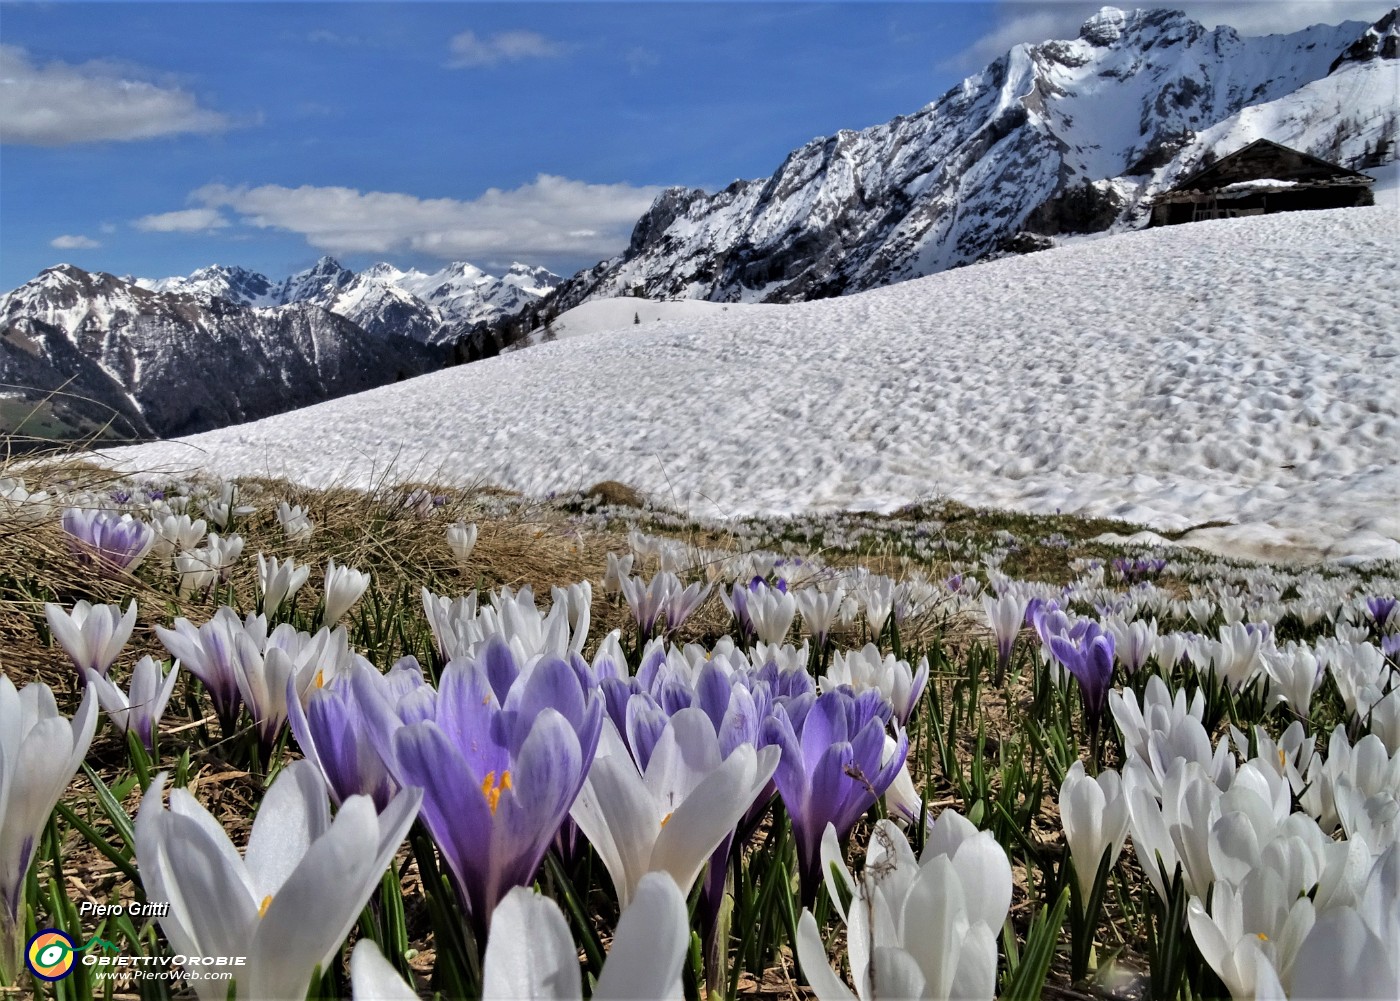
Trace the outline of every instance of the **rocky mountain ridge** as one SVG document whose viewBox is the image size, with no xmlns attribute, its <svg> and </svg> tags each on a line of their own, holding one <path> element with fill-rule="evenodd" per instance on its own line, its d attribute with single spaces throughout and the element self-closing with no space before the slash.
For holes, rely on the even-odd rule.
<svg viewBox="0 0 1400 1001">
<path fill-rule="evenodd" d="M 1032 249 L 1059 235 L 1142 226 L 1151 197 L 1213 157 L 1261 136 L 1343 160 L 1359 158 L 1367 145 L 1395 137 L 1395 12 L 1370 27 L 1360 22 L 1314 26 L 1291 34 L 1247 37 L 1226 26 L 1207 29 L 1178 11 L 1104 8 L 1086 21 L 1076 38 L 1018 46 L 923 109 L 880 125 L 819 138 L 790 153 L 771 177 L 736 181 L 717 193 L 670 187 L 637 223 L 626 251 L 563 282 L 551 303 L 560 312 L 589 299 L 628 294 L 734 302 L 788 302 L 850 293 L 941 271 L 1016 249 Z M 1249 114 L 1261 106 L 1274 109 L 1266 116 Z M 1337 100 L 1325 107 L 1319 89 Z"/>
</svg>

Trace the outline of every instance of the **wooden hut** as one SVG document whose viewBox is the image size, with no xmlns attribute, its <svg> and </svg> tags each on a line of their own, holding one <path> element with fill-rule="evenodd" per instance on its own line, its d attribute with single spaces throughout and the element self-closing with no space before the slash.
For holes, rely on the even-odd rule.
<svg viewBox="0 0 1400 1001">
<path fill-rule="evenodd" d="M 1371 186 L 1375 180 L 1367 175 L 1261 138 L 1225 156 L 1183 180 L 1153 200 L 1150 226 L 1157 226 L 1211 219 L 1289 211 L 1373 205 Z"/>
</svg>

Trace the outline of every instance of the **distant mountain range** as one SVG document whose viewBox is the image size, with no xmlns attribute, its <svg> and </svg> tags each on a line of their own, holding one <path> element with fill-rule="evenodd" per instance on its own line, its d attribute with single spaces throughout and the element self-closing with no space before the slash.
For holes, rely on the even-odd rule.
<svg viewBox="0 0 1400 1001">
<path fill-rule="evenodd" d="M 185 293 L 206 298 L 215 296 L 243 306 L 272 307 L 306 302 L 346 318 L 373 334 L 403 336 L 428 344 L 452 344 L 477 325 L 488 324 L 516 315 L 523 307 L 548 295 L 561 279 L 547 270 L 514 262 L 503 276 L 495 277 L 468 263 L 456 262 L 438 272 L 404 271 L 382 262 L 359 273 L 352 272 L 330 257 L 323 257 L 311 268 L 276 284 L 261 274 L 237 267 L 215 265 L 197 270 L 188 276 L 155 279 L 128 277 L 125 281 L 151 291 Z"/>
<path fill-rule="evenodd" d="M 490 329 L 548 293 L 559 278 L 546 270 L 515 264 L 500 278 L 460 262 L 431 275 L 380 263 L 356 275 L 329 257 L 279 283 L 242 268 L 214 264 L 185 277 L 151 279 L 94 274 L 66 264 L 52 268 L 0 299 L 0 432 L 51 438 L 175 436 L 243 422 L 432 371 L 450 363 L 493 354 L 503 346 Z"/>
<path fill-rule="evenodd" d="M 0 412 L 8 431 L 20 426 L 20 419 L 55 438 L 94 434 L 110 422 L 104 438 L 172 436 L 243 422 L 431 371 L 447 363 L 449 351 L 398 335 L 371 333 L 350 320 L 307 302 L 265 308 L 244 306 L 218 296 L 149 290 L 110 275 L 61 264 L 0 299 L 0 394 L 6 394 Z"/>
<path fill-rule="evenodd" d="M 1349 165 L 1382 141 L 1400 138 L 1397 12 L 1374 24 L 1317 25 L 1295 33 L 1247 38 L 1226 25 L 1209 30 L 1178 11 L 1104 8 L 1086 21 L 1075 39 L 1020 45 L 925 108 L 881 125 L 820 138 L 796 149 L 770 177 L 737 181 L 715 194 L 677 187 L 664 191 L 638 223 L 626 251 L 563 282 L 551 303 L 561 311 L 587 300 L 627 294 L 733 302 L 790 302 L 843 294 L 927 275 L 1021 248 L 1044 247 L 1053 236 L 1145 226 L 1150 198 L 1214 157 L 1262 137 Z"/>
</svg>

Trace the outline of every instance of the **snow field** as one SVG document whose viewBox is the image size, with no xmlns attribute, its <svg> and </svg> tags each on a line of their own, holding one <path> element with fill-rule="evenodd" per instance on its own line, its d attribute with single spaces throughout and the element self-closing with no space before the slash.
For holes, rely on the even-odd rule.
<svg viewBox="0 0 1400 1001">
<path fill-rule="evenodd" d="M 704 516 L 849 508 L 886 509 L 938 493 L 977 505 L 1122 518 L 1173 533 L 1203 525 L 1181 541 L 1224 553 L 1269 558 L 1400 558 L 1400 299 L 1394 209 L 1379 207 L 1225 220 L 1129 234 L 966 268 L 850 297 L 778 307 L 730 307 L 634 325 L 630 300 L 621 325 L 236 427 L 109 453 L 123 468 L 283 476 L 306 484 L 368 486 L 384 477 L 492 483 L 534 494 L 580 489 L 605 478 L 627 481 L 669 505 Z"/>
</svg>

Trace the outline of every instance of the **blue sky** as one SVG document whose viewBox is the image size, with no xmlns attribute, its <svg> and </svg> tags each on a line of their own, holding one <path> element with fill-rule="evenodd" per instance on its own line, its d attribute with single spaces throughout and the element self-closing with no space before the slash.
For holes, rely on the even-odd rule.
<svg viewBox="0 0 1400 1001">
<path fill-rule="evenodd" d="M 810 139 L 915 111 L 1016 42 L 1069 36 L 1098 3 L 1048 0 L 1038 3 L 514 3 L 0 4 L 0 289 L 9 289 L 62 260 L 95 270 L 158 277 L 216 262 L 242 264 L 278 279 L 329 252 L 353 268 L 381 260 L 428 269 L 464 259 L 493 270 L 517 259 L 567 274 L 621 250 L 638 215 L 666 184 L 718 189 L 737 178 L 767 175 L 794 148 Z M 1268 0 L 1262 3 L 1175 3 L 1208 24 L 1227 22 L 1249 33 L 1290 30 L 1319 21 L 1376 18 L 1387 6 L 1365 0 Z"/>
</svg>

